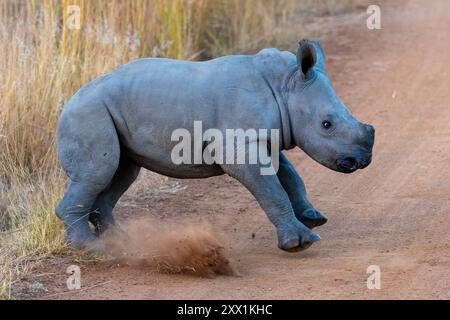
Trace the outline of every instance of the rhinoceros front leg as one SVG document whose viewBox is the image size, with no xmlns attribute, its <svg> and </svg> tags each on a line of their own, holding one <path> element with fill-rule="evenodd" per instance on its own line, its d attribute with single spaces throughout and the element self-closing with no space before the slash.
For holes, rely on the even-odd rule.
<svg viewBox="0 0 450 320">
<path fill-rule="evenodd" d="M 279 248 L 286 251 L 293 252 L 303 250 L 309 247 L 312 243 L 320 240 L 320 236 L 312 231 L 308 228 L 296 218 L 289 198 L 282 186 L 276 174 L 272 175 L 261 175 L 261 166 L 257 164 L 237 164 L 233 165 L 222 165 L 224 172 L 241 182 L 255 197 L 258 202 L 267 215 L 269 219 L 275 226 L 277 230 Z"/>
<path fill-rule="evenodd" d="M 310 202 L 307 197 L 306 189 L 303 181 L 287 157 L 280 151 L 280 160 L 279 169 L 277 174 L 281 184 L 288 195 L 292 205 L 295 214 L 298 219 L 309 228 L 313 228 L 325 224 L 327 221 L 327 217 L 322 213 L 316 210 Z"/>
</svg>

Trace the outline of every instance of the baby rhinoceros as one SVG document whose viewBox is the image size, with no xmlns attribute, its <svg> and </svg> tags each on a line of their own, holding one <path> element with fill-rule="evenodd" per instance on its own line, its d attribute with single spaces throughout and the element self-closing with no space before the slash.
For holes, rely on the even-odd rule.
<svg viewBox="0 0 450 320">
<path fill-rule="evenodd" d="M 133 61 L 91 82 L 79 90 L 66 105 L 60 117 L 58 129 L 58 152 L 61 164 L 70 178 L 70 184 L 55 211 L 67 228 L 67 242 L 74 247 L 89 247 L 106 228 L 114 224 L 113 209 L 119 199 L 135 180 L 141 167 L 168 176 L 178 178 L 204 178 L 226 174 L 238 180 L 251 192 L 276 228 L 279 248 L 290 252 L 305 249 L 321 238 L 311 229 L 327 222 L 326 216 L 315 209 L 308 199 L 303 181 L 282 151 L 297 146 L 322 165 L 339 172 L 350 173 L 368 166 L 371 162 L 375 131 L 373 126 L 359 122 L 350 112 L 336 94 L 325 70 L 325 56 L 320 44 L 314 41 L 301 40 L 297 54 L 266 48 L 255 55 L 231 55 L 204 62 L 179 61 L 170 59 L 148 58 Z M 230 128 L 279 130 L 277 145 L 270 142 L 271 136 L 266 136 L 266 151 L 280 163 L 274 174 L 261 174 L 263 164 L 246 162 L 237 164 L 227 162 L 173 163 L 172 152 L 177 143 L 171 136 L 176 129 L 184 128 L 193 133 L 194 121 L 201 122 L 203 129 L 214 128 L 224 133 Z M 199 144 L 204 151 L 208 144 L 202 137 Z M 244 143 L 250 145 L 256 141 L 247 138 Z M 95 228 L 95 232 L 90 228 L 89 221 Z"/>
</svg>

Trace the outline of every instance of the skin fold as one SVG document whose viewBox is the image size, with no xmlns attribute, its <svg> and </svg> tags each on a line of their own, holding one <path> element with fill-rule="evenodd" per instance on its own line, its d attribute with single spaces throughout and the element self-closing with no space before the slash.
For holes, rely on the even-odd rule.
<svg viewBox="0 0 450 320">
<path fill-rule="evenodd" d="M 59 159 L 71 182 L 55 212 L 63 221 L 67 229 L 67 240 L 73 247 L 88 247 L 107 226 L 114 225 L 113 208 L 121 196 L 135 180 L 141 167 L 174 178 L 203 178 L 227 174 L 241 182 L 254 196 L 277 230 L 279 248 L 288 251 L 304 250 L 321 237 L 311 229 L 327 222 L 326 216 L 315 209 L 308 199 L 304 183 L 283 151 L 297 146 L 318 162 L 333 170 L 350 173 L 368 166 L 371 160 L 375 132 L 373 127 L 362 123 L 355 119 L 336 94 L 325 71 L 325 56 L 318 42 L 301 40 L 297 55 L 275 49 L 265 49 L 255 55 L 232 55 L 204 62 L 194 62 L 152 58 L 135 60 L 91 82 L 79 90 L 66 105 L 60 117 L 57 134 Z M 173 164 L 170 153 L 177 142 L 170 139 L 174 129 L 185 128 L 192 132 L 194 121 L 202 121 L 203 129 L 216 128 L 225 133 L 225 129 L 280 129 L 279 149 L 270 151 L 271 155 L 279 158 L 279 171 L 273 175 L 261 175 L 261 164 Z M 90 230 L 89 221 L 94 225 L 97 235 Z"/>
</svg>

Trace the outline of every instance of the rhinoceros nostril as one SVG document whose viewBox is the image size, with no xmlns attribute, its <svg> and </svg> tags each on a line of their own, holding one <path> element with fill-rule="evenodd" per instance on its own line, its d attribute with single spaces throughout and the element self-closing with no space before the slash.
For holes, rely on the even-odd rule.
<svg viewBox="0 0 450 320">
<path fill-rule="evenodd" d="M 351 157 L 347 157 L 347 158 L 338 159 L 336 162 L 340 170 L 345 173 L 349 173 L 354 171 L 358 169 L 358 164 L 355 158 Z"/>
</svg>

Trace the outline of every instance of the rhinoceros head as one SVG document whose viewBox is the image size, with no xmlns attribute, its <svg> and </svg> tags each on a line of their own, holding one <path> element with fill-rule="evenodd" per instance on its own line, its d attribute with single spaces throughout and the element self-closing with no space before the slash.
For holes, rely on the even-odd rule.
<svg viewBox="0 0 450 320">
<path fill-rule="evenodd" d="M 341 172 L 350 173 L 368 166 L 372 158 L 372 150 L 374 142 L 375 130 L 373 126 L 359 122 L 351 113 L 334 91 L 330 80 L 325 71 L 325 56 L 319 43 L 302 39 L 299 45 L 297 56 L 298 70 L 294 72 L 288 85 L 287 105 L 291 124 L 291 129 L 293 142 L 315 160 L 328 168 Z"/>
</svg>

